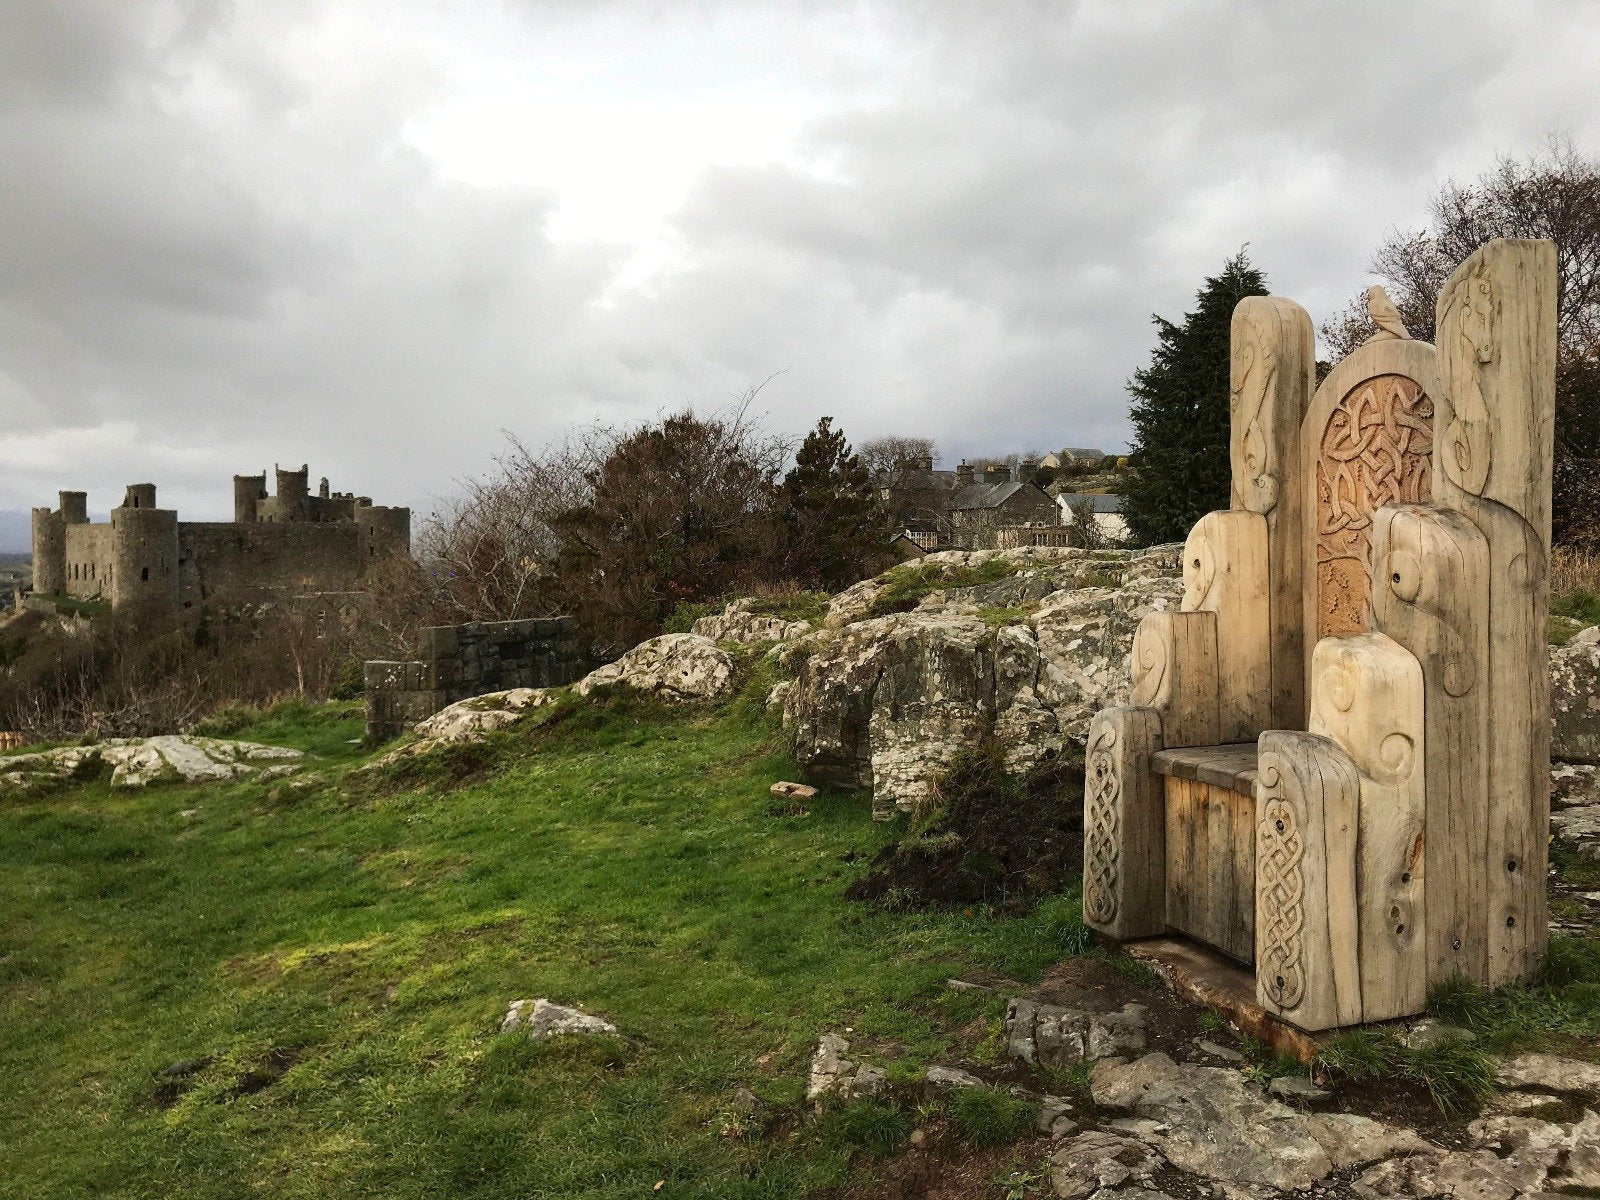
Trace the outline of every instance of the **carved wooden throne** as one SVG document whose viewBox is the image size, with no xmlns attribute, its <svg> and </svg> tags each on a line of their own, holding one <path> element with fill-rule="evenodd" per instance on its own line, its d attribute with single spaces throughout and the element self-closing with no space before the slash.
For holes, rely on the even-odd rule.
<svg viewBox="0 0 1600 1200">
<path fill-rule="evenodd" d="M 1549 726 L 1545 640 L 1557 301 L 1554 244 L 1545 241 L 1495 240 L 1461 263 L 1439 294 L 1436 347 L 1410 338 L 1381 288 L 1368 293 L 1378 332 L 1316 385 L 1312 322 L 1300 307 L 1282 297 L 1249 298 L 1237 305 L 1231 327 L 1231 509 L 1202 517 L 1185 543 L 1183 610 L 1146 616 L 1133 642 L 1133 706 L 1102 710 L 1091 723 L 1086 758 L 1084 909 L 1088 924 L 1119 940 L 1177 932 L 1254 967 L 1258 1003 L 1308 1031 L 1419 1013 L 1431 985 L 1455 975 L 1493 987 L 1528 974 L 1545 952 Z"/>
</svg>

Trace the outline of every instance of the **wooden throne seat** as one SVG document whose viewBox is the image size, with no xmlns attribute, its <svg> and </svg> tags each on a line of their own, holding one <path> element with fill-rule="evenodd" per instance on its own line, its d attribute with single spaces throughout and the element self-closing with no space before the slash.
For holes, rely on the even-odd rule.
<svg viewBox="0 0 1600 1200">
<path fill-rule="evenodd" d="M 1492 987 L 1527 975 L 1541 961 L 1547 936 L 1548 690 L 1544 645 L 1554 410 L 1555 258 L 1549 241 L 1494 240 L 1463 261 L 1438 295 L 1438 347 L 1411 339 L 1380 289 L 1368 293 L 1377 333 L 1316 383 L 1312 320 L 1282 297 L 1248 297 L 1234 310 L 1231 353 L 1231 508 L 1201 517 L 1185 542 L 1182 609 L 1147 615 L 1133 640 L 1131 704 L 1095 715 L 1086 750 L 1084 913 L 1089 925 L 1120 940 L 1181 933 L 1254 967 L 1258 1004 L 1309 1031 L 1418 1013 L 1431 986 L 1456 975 Z"/>
</svg>

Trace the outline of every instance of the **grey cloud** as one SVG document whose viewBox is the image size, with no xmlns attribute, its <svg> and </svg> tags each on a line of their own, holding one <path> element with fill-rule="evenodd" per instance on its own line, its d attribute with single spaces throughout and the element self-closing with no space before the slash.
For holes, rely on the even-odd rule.
<svg viewBox="0 0 1600 1200">
<path fill-rule="evenodd" d="M 1201 278 L 1245 242 L 1276 287 L 1323 316 L 1360 285 L 1372 246 L 1391 224 L 1414 225 L 1441 178 L 1480 171 L 1497 150 L 1526 151 L 1551 127 L 1600 146 L 1591 82 L 1600 11 L 1571 3 L 1385 5 L 908 3 L 841 12 L 829 6 L 529 6 L 529 47 L 575 26 L 574 46 L 627 38 L 683 60 L 658 63 L 661 78 L 724 74 L 806 94 L 816 112 L 783 162 L 704 165 L 670 224 L 671 262 L 639 288 L 615 287 L 633 246 L 552 240 L 546 229 L 562 198 L 542 189 L 474 186 L 445 176 L 408 134 L 455 86 L 431 5 L 104 4 L 22 5 L 0 49 L 0 510 L 47 501 L 60 486 L 89 486 L 103 508 L 129 480 L 156 477 L 165 498 L 197 518 L 226 511 L 229 473 L 305 459 L 340 485 L 423 508 L 461 474 L 483 468 L 506 427 L 537 443 L 590 416 L 625 422 L 688 402 L 713 405 L 780 370 L 761 396 L 776 424 L 796 431 L 833 412 L 851 436 L 928 431 L 955 454 L 1125 439 L 1125 380 L 1151 347 L 1150 313 L 1179 316 Z"/>
</svg>

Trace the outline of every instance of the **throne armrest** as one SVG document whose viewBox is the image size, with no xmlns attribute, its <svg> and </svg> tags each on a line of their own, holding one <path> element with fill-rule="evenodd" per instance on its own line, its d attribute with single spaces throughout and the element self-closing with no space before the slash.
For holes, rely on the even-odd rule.
<svg viewBox="0 0 1600 1200">
<path fill-rule="evenodd" d="M 1183 561 L 1184 587 L 1182 611 L 1216 613 L 1216 699 L 1217 741 L 1228 743 L 1251 741 L 1272 725 L 1272 658 L 1273 636 L 1270 600 L 1269 524 L 1264 514 L 1240 509 L 1208 513 L 1195 524 L 1185 544 Z"/>
<path fill-rule="evenodd" d="M 1218 707 L 1218 616 L 1212 611 L 1150 613 L 1141 620 L 1132 645 L 1132 705 L 1152 709 L 1159 717 L 1163 740 L 1168 747 L 1215 745 L 1219 740 Z"/>
</svg>

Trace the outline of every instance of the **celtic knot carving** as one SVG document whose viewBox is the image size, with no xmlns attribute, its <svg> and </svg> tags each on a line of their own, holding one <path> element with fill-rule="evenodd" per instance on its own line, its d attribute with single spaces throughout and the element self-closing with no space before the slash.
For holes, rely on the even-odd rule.
<svg viewBox="0 0 1600 1200">
<path fill-rule="evenodd" d="M 1294 806 L 1279 795 L 1270 794 L 1282 784 L 1283 763 L 1263 757 L 1259 771 L 1265 799 L 1257 832 L 1257 975 L 1272 1001 L 1285 1010 L 1299 1006 L 1305 995 L 1305 977 L 1303 933 L 1305 922 L 1304 891 L 1304 844 Z"/>
<path fill-rule="evenodd" d="M 1321 437 L 1315 471 L 1318 638 L 1367 631 L 1370 627 L 1370 594 L 1369 557 L 1372 514 L 1385 504 L 1431 500 L 1430 458 L 1432 453 L 1433 403 L 1413 380 L 1397 374 L 1368 379 L 1342 398 L 1331 414 Z"/>
<path fill-rule="evenodd" d="M 1086 781 L 1084 907 L 1086 919 L 1094 925 L 1108 925 L 1115 920 L 1119 907 L 1121 835 L 1120 819 L 1123 782 L 1118 744 L 1118 730 L 1111 722 L 1102 720 L 1094 723 L 1086 753 Z"/>
</svg>

